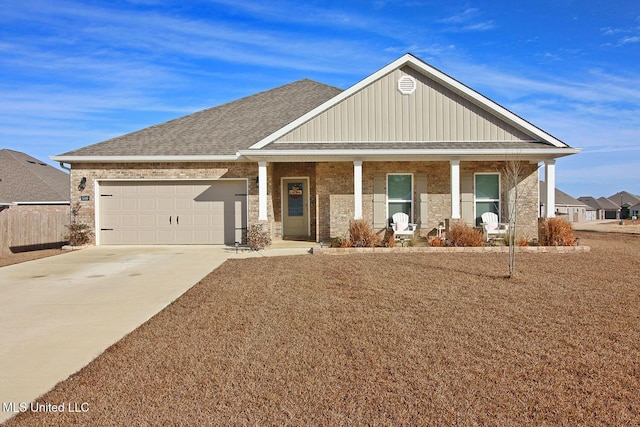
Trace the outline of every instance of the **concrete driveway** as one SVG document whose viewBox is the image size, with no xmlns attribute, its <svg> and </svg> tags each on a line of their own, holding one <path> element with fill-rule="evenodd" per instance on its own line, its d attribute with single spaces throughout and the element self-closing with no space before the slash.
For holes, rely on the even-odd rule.
<svg viewBox="0 0 640 427">
<path fill-rule="evenodd" d="M 0 268 L 0 413 L 0 423 L 13 416 L 21 403 L 29 404 L 57 384 L 82 368 L 109 347 L 157 313 L 229 258 L 297 254 L 305 253 L 310 248 L 298 247 L 276 248 L 261 253 L 241 251 L 238 255 L 233 248 L 220 246 L 98 246 L 48 258 Z M 60 402 L 40 402 L 55 404 Z"/>
</svg>

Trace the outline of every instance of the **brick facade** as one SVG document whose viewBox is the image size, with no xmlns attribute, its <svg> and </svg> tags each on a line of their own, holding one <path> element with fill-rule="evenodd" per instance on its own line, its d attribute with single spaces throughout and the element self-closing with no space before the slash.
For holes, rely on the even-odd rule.
<svg viewBox="0 0 640 427">
<path fill-rule="evenodd" d="M 281 182 L 284 177 L 309 177 L 310 196 L 309 202 L 310 239 L 317 241 L 345 235 L 354 216 L 353 162 L 285 162 L 268 164 L 267 205 L 268 220 L 266 224 L 274 239 L 282 239 L 282 207 Z M 248 220 L 250 224 L 258 221 L 258 164 L 251 162 L 226 162 L 222 163 L 144 163 L 74 164 L 71 173 L 71 203 L 80 203 L 79 220 L 93 226 L 95 222 L 95 180 L 173 180 L 239 178 L 248 180 Z M 448 161 L 428 162 L 363 162 L 363 219 L 373 223 L 374 175 L 393 173 L 422 174 L 426 175 L 428 197 L 426 223 L 422 225 L 421 234 L 433 233 L 438 224 L 449 218 L 451 213 L 450 168 Z M 538 195 L 537 189 L 538 177 L 536 164 L 530 164 L 518 186 L 520 195 L 518 215 L 519 234 L 528 237 L 537 237 Z M 504 162 L 461 162 L 461 173 L 498 172 L 504 166 Z M 77 186 L 83 176 L 87 178 L 85 190 L 79 190 Z M 414 214 L 417 215 L 417 197 L 414 185 Z M 508 190 L 503 181 L 502 190 L 503 201 Z M 89 200 L 81 201 L 81 196 L 89 196 Z M 502 202 L 503 215 L 507 204 Z"/>
</svg>

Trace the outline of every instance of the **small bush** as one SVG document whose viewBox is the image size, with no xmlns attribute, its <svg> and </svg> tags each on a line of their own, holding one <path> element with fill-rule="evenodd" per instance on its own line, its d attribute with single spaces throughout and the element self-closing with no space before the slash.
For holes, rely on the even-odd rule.
<svg viewBox="0 0 640 427">
<path fill-rule="evenodd" d="M 270 235 L 267 231 L 263 230 L 263 225 L 258 223 L 250 225 L 247 232 L 247 243 L 251 249 L 256 251 L 264 249 L 271 245 L 272 241 Z"/>
<path fill-rule="evenodd" d="M 394 233 L 392 229 L 386 229 L 385 232 L 383 239 L 383 242 L 386 247 L 394 247 L 395 245 L 395 238 Z"/>
<path fill-rule="evenodd" d="M 331 239 L 330 247 L 333 248 L 340 248 L 351 247 L 349 239 L 342 237 L 335 237 Z"/>
<path fill-rule="evenodd" d="M 350 222 L 349 229 L 349 240 L 352 247 L 373 247 L 381 245 L 381 238 L 373 229 L 371 225 L 363 220 L 355 220 Z"/>
<path fill-rule="evenodd" d="M 484 245 L 482 232 L 481 232 L 463 223 L 454 223 L 451 227 L 449 233 L 449 239 L 451 246 L 466 247 L 475 247 Z"/>
<path fill-rule="evenodd" d="M 524 237 L 520 237 L 517 241 L 517 245 L 521 247 L 524 247 L 529 245 L 529 240 L 527 237 L 523 236 Z"/>
<path fill-rule="evenodd" d="M 570 246 L 575 245 L 576 239 L 570 223 L 564 219 L 560 218 L 546 218 L 541 221 L 539 232 L 540 241 L 543 246 Z"/>
<path fill-rule="evenodd" d="M 65 238 L 68 240 L 71 246 L 80 246 L 88 244 L 91 240 L 91 236 L 93 235 L 93 232 L 88 224 L 74 222 L 67 226 L 69 233 Z"/>
<path fill-rule="evenodd" d="M 90 243 L 93 231 L 88 224 L 78 221 L 78 217 L 82 206 L 77 201 L 71 208 L 72 219 L 70 225 L 65 226 L 69 229 L 69 234 L 65 236 L 71 246 L 81 246 Z"/>
<path fill-rule="evenodd" d="M 446 241 L 442 237 L 438 236 L 431 238 L 429 242 L 431 247 L 441 247 L 445 246 Z"/>
</svg>

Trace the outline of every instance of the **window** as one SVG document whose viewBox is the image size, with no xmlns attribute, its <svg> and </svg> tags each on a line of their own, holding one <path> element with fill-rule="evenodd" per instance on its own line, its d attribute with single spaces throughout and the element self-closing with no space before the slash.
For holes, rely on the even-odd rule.
<svg viewBox="0 0 640 427">
<path fill-rule="evenodd" d="M 398 212 L 404 212 L 409 216 L 410 222 L 413 222 L 413 189 L 412 174 L 387 174 L 387 206 L 388 218 L 390 222 L 393 215 Z"/>
<path fill-rule="evenodd" d="M 287 186 L 288 196 L 287 205 L 288 215 L 289 217 L 300 216 L 304 216 L 303 188 L 303 183 L 288 183 Z"/>
<path fill-rule="evenodd" d="M 486 212 L 492 212 L 496 214 L 500 217 L 500 178 L 498 173 L 477 173 L 475 176 L 475 218 L 476 226 L 478 226 L 482 223 L 481 215 Z"/>
</svg>

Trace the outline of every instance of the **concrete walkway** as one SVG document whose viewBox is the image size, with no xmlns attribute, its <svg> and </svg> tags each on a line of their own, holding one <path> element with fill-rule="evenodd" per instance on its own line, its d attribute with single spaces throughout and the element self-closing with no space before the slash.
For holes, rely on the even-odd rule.
<svg viewBox="0 0 640 427">
<path fill-rule="evenodd" d="M 268 256 L 306 254 L 313 243 L 286 242 L 260 252 L 221 246 L 106 246 L 92 247 L 61 255 L 0 268 L 0 384 L 0 423 L 12 417 L 21 404 L 28 404 L 89 363 L 106 349 L 145 322 L 181 295 L 227 259 Z"/>
</svg>

